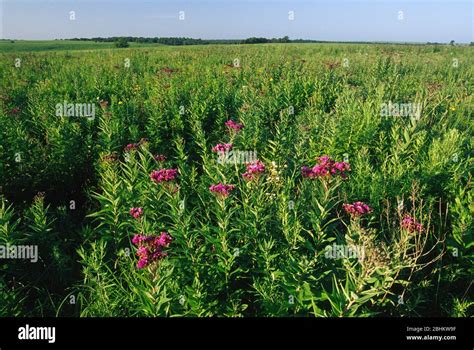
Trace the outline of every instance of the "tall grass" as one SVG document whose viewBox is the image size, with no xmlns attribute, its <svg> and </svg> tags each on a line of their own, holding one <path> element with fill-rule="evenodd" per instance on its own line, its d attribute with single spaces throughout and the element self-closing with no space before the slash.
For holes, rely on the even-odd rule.
<svg viewBox="0 0 474 350">
<path fill-rule="evenodd" d="M 0 136 L 0 243 L 5 244 L 37 244 L 41 258 L 38 263 L 14 260 L 0 260 L 0 315 L 153 316 L 400 316 L 472 316 L 473 216 L 473 56 L 471 47 L 452 47 L 327 44 L 250 46 L 169 47 L 78 52 L 19 53 L 1 54 Z M 218 143 L 232 143 L 235 151 L 256 152 L 266 171 L 251 180 L 243 178 L 247 164 L 222 164 L 212 148 Z M 136 244 L 131 241 L 136 234 L 157 236 L 168 231 L 173 241 L 163 250 L 167 255 L 139 270 Z M 351 164 L 347 177 L 304 178 L 300 167 L 317 165 L 317 159 L 323 155 Z M 55 105 L 65 102 L 96 104 L 95 118 L 56 116 Z M 420 104 L 420 117 L 381 115 L 381 105 L 391 103 Z M 368 204 L 372 211 L 363 216 L 350 216 L 342 205 L 358 201 Z M 158 183 L 149 178 L 153 170 L 177 169 L 176 179 Z M 235 185 L 228 196 L 215 195 L 208 187 L 219 183 Z M 362 248 L 363 255 L 331 254 L 331 249 Z M 228 119 L 245 125 L 241 131 L 232 133 L 224 124 Z M 407 216 L 422 225 L 422 230 L 408 229 L 402 225 Z M 137 219 L 130 214 L 131 207 L 144 209 Z"/>
</svg>

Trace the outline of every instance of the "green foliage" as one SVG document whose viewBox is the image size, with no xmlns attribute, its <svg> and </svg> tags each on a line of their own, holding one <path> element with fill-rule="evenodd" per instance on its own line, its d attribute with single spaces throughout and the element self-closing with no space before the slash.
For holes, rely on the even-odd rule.
<svg viewBox="0 0 474 350">
<path fill-rule="evenodd" d="M 115 41 L 114 46 L 117 48 L 125 48 L 129 47 L 129 45 L 128 41 L 124 38 L 120 38 Z"/>
<path fill-rule="evenodd" d="M 0 315 L 50 316 L 55 315 L 96 316 L 303 316 L 332 317 L 407 316 L 472 316 L 473 228 L 472 82 L 474 62 L 471 47 L 379 45 L 294 44 L 175 47 L 74 52 L 0 54 L 0 95 L 0 245 L 37 244 L 40 257 L 37 264 L 22 260 L 0 259 Z M 173 237 L 165 258 L 142 269 L 137 269 L 137 249 L 130 241 L 135 234 L 158 235 L 165 230 Z M 244 181 L 245 164 L 219 164 L 213 145 L 232 142 L 236 151 L 254 151 L 266 167 L 265 173 L 253 181 Z M 305 179 L 301 174 L 302 165 L 314 166 L 318 157 L 328 154 L 338 162 L 346 158 L 352 167 L 347 179 Z M 54 107 L 65 102 L 95 104 L 94 118 L 57 116 Z M 389 103 L 420 103 L 420 118 L 381 115 L 381 105 Z M 341 204 L 365 201 L 374 211 L 362 218 L 352 218 L 345 213 Z M 178 169 L 176 182 L 155 184 L 150 178 L 151 171 L 163 168 Z M 227 199 L 210 193 L 209 186 L 220 182 L 237 186 Z M 399 225 L 406 214 L 423 224 L 423 232 L 408 232 Z M 331 247 L 362 248 L 357 256 L 329 254 Z M 230 133 L 223 123 L 230 119 L 245 125 L 239 133 Z M 139 220 L 129 214 L 131 207 L 144 208 Z M 459 59 L 459 67 L 452 67 L 452 54 Z"/>
</svg>

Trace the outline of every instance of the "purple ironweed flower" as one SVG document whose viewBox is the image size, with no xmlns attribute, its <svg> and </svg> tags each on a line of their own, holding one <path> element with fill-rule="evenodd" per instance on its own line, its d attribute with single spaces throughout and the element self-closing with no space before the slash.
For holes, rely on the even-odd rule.
<svg viewBox="0 0 474 350">
<path fill-rule="evenodd" d="M 322 165 L 317 165 L 312 168 L 312 172 L 314 177 L 323 177 L 329 174 L 331 169 Z"/>
<path fill-rule="evenodd" d="M 158 251 L 153 252 L 150 256 L 153 261 L 159 260 L 167 256 L 167 253 L 160 250 L 156 250 Z"/>
<path fill-rule="evenodd" d="M 418 232 L 422 232 L 424 227 L 413 218 L 409 216 L 405 216 L 402 221 L 401 223 L 401 227 L 412 233 L 413 232 L 417 231 Z"/>
<path fill-rule="evenodd" d="M 228 144 L 218 144 L 212 148 L 212 151 L 216 153 L 224 153 L 227 151 L 228 151 L 232 150 L 233 146 L 231 143 L 226 143 Z"/>
<path fill-rule="evenodd" d="M 334 168 L 340 171 L 340 172 L 349 171 L 350 171 L 350 164 L 345 162 L 337 162 L 335 163 L 334 164 Z"/>
<path fill-rule="evenodd" d="M 314 177 L 314 172 L 313 174 L 312 169 L 307 166 L 303 166 L 301 169 L 302 176 L 305 177 Z"/>
<path fill-rule="evenodd" d="M 137 267 L 138 269 L 142 269 L 146 267 L 148 264 L 149 263 L 147 259 L 145 258 L 140 258 L 138 262 L 137 263 Z"/>
<path fill-rule="evenodd" d="M 137 143 L 131 143 L 129 144 L 123 149 L 127 152 L 134 150 L 136 150 L 138 148 L 139 144 Z"/>
<path fill-rule="evenodd" d="M 331 174 L 337 175 L 335 174 L 337 174 L 341 176 L 344 180 L 347 176 L 346 171 L 350 171 L 350 164 L 346 162 L 336 162 L 331 170 Z"/>
<path fill-rule="evenodd" d="M 173 181 L 176 178 L 177 174 L 177 169 L 161 169 L 159 170 L 154 170 L 150 175 L 151 180 L 157 183 Z"/>
<path fill-rule="evenodd" d="M 261 173 L 265 171 L 265 166 L 260 160 L 256 160 L 256 161 L 247 165 L 247 171 L 252 174 L 256 174 Z"/>
<path fill-rule="evenodd" d="M 137 264 L 137 268 L 141 269 L 149 265 L 154 262 L 159 260 L 167 256 L 167 253 L 162 250 L 168 247 L 172 240 L 171 236 L 166 232 L 161 232 L 160 236 L 148 236 L 137 234 L 132 239 L 132 243 L 137 246 L 137 250 L 136 255 L 140 258 Z"/>
<path fill-rule="evenodd" d="M 143 213 L 143 209 L 140 207 L 137 208 L 133 207 L 130 210 L 130 216 L 131 214 L 134 218 L 138 219 Z"/>
<path fill-rule="evenodd" d="M 256 161 L 247 165 L 247 172 L 243 173 L 242 176 L 247 179 L 251 180 L 258 176 L 265 171 L 265 166 L 260 160 L 256 160 Z"/>
<path fill-rule="evenodd" d="M 347 176 L 346 171 L 350 171 L 350 164 L 345 162 L 336 162 L 328 156 L 323 156 L 318 158 L 318 164 L 311 168 L 304 166 L 301 169 L 302 176 L 306 178 L 325 177 L 337 176 L 338 175 L 345 179 Z"/>
<path fill-rule="evenodd" d="M 160 236 L 156 238 L 155 239 L 155 245 L 158 246 L 164 247 L 168 247 L 172 240 L 171 236 L 166 232 L 161 232 Z"/>
<path fill-rule="evenodd" d="M 19 111 L 21 111 L 19 107 L 15 107 L 9 112 L 12 114 L 17 114 L 21 112 Z"/>
<path fill-rule="evenodd" d="M 351 204 L 343 204 L 343 207 L 345 211 L 349 214 L 354 217 L 359 217 L 367 214 L 373 211 L 372 210 L 367 204 L 366 204 L 362 202 L 358 201 Z"/>
<path fill-rule="evenodd" d="M 240 131 L 244 126 L 245 125 L 237 123 L 232 120 L 229 120 L 225 122 L 225 125 L 230 129 L 234 130 L 236 132 Z"/>
<path fill-rule="evenodd" d="M 135 234 L 131 241 L 132 241 L 132 244 L 137 245 L 135 246 L 139 245 L 139 244 L 142 240 L 142 235 L 138 234 Z"/>
<path fill-rule="evenodd" d="M 230 195 L 230 191 L 234 190 L 235 189 L 235 185 L 228 184 L 230 185 L 220 183 L 216 185 L 211 185 L 209 188 L 210 191 L 214 193 L 223 197 L 226 197 Z"/>
<path fill-rule="evenodd" d="M 154 159 L 159 162 L 163 162 L 166 161 L 166 157 L 165 155 L 159 154 L 160 155 L 156 155 L 155 154 Z"/>
<path fill-rule="evenodd" d="M 329 165 L 330 165 L 335 162 L 328 156 L 327 155 L 319 157 L 319 161 L 320 165 L 324 166 Z"/>
<path fill-rule="evenodd" d="M 141 258 L 146 258 L 147 255 L 149 255 L 150 251 L 148 247 L 144 246 L 139 246 L 141 247 L 138 247 L 136 254 L 138 256 Z"/>
</svg>

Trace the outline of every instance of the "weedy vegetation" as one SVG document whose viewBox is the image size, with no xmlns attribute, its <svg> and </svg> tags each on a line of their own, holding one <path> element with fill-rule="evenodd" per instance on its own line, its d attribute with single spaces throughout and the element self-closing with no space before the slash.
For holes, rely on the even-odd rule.
<svg viewBox="0 0 474 350">
<path fill-rule="evenodd" d="M 37 245 L 39 260 L 0 259 L 0 316 L 306 316 L 331 317 L 402 316 L 472 316 L 474 308 L 472 279 L 474 214 L 473 169 L 473 48 L 465 46 L 310 44 L 268 44 L 254 45 L 128 48 L 88 51 L 14 52 L 0 53 L 0 245 Z M 94 104 L 93 114 L 76 113 L 75 107 Z M 66 110 L 56 114 L 58 104 Z"/>
</svg>

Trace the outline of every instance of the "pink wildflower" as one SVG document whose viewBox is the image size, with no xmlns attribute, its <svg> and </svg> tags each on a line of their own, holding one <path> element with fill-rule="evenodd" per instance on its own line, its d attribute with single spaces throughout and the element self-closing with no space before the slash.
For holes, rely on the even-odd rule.
<svg viewBox="0 0 474 350">
<path fill-rule="evenodd" d="M 244 126 L 245 125 L 237 123 L 232 120 L 229 120 L 225 122 L 225 125 L 230 129 L 234 130 L 236 132 L 240 131 Z"/>
<path fill-rule="evenodd" d="M 229 144 L 218 144 L 212 148 L 212 151 L 216 153 L 224 153 L 228 151 L 232 150 L 233 146 L 231 143 L 227 143 Z"/>
<path fill-rule="evenodd" d="M 129 144 L 123 149 L 127 152 L 134 150 L 136 150 L 138 148 L 139 144 L 137 143 L 131 143 Z"/>
<path fill-rule="evenodd" d="M 314 177 L 314 173 L 313 173 L 312 169 L 307 166 L 303 166 L 301 169 L 302 176 L 305 177 Z"/>
<path fill-rule="evenodd" d="M 156 238 L 155 239 L 155 244 L 158 246 L 164 247 L 168 247 L 172 240 L 171 236 L 166 232 L 161 232 L 160 236 Z"/>
<path fill-rule="evenodd" d="M 155 154 L 154 159 L 159 162 L 162 162 L 166 161 L 166 156 L 161 154 L 160 155 L 156 155 Z"/>
<path fill-rule="evenodd" d="M 413 218 L 409 216 L 405 216 L 402 221 L 401 223 L 401 227 L 404 229 L 408 230 L 409 232 L 413 232 L 417 231 L 418 232 L 422 232 L 424 227 Z"/>
<path fill-rule="evenodd" d="M 167 253 L 162 249 L 168 247 L 172 240 L 171 236 L 166 232 L 161 232 L 160 236 L 148 236 L 137 234 L 132 239 L 133 244 L 138 247 L 136 254 L 139 258 L 137 265 L 137 269 L 141 269 L 149 265 L 154 262 L 159 260 L 167 256 Z"/>
<path fill-rule="evenodd" d="M 137 234 L 131 239 L 133 240 L 131 240 L 133 244 L 137 246 L 142 240 L 142 235 L 138 234 Z"/>
<path fill-rule="evenodd" d="M 175 179 L 177 175 L 177 169 L 162 169 L 158 170 L 154 170 L 150 175 L 151 180 L 157 183 L 167 182 L 175 180 Z"/>
<path fill-rule="evenodd" d="M 234 190 L 235 189 L 235 185 L 230 185 L 220 183 L 216 185 L 211 185 L 209 188 L 210 191 L 214 193 L 223 197 L 226 197 L 230 195 L 230 191 Z"/>
<path fill-rule="evenodd" d="M 346 171 L 350 171 L 350 164 L 345 162 L 336 162 L 328 156 L 323 156 L 318 158 L 318 164 L 311 168 L 304 166 L 301 169 L 302 176 L 306 178 L 325 177 L 336 176 L 340 175 L 343 179 L 347 177 Z"/>
<path fill-rule="evenodd" d="M 349 214 L 354 217 L 359 217 L 367 214 L 373 211 L 372 210 L 367 204 L 359 201 L 352 204 L 343 204 L 343 207 L 345 211 Z"/>
<path fill-rule="evenodd" d="M 15 107 L 9 112 L 12 114 L 17 114 L 21 112 L 19 111 L 21 111 L 19 107 Z"/>
<path fill-rule="evenodd" d="M 149 263 L 147 259 L 145 258 L 140 258 L 137 264 L 137 268 L 140 269 L 145 268 L 148 264 Z"/>
<path fill-rule="evenodd" d="M 137 208 L 133 207 L 130 210 L 130 216 L 131 214 L 134 218 L 138 219 L 143 213 L 143 209 L 140 207 Z"/>
<path fill-rule="evenodd" d="M 245 178 L 250 180 L 258 176 L 265 171 L 265 166 L 260 160 L 256 160 L 256 161 L 247 165 L 247 172 L 241 175 Z"/>
</svg>

